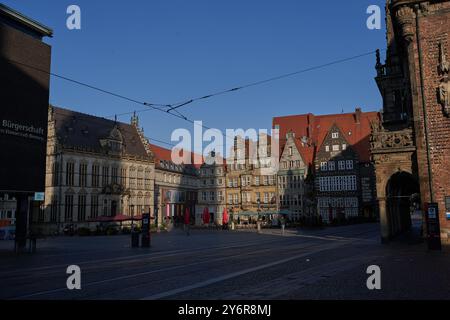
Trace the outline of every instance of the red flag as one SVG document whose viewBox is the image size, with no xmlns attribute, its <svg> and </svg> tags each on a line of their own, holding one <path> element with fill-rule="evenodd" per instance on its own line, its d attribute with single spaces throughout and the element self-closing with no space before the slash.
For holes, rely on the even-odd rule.
<svg viewBox="0 0 450 320">
<path fill-rule="evenodd" d="M 210 218 L 209 210 L 208 207 L 205 207 L 203 213 L 203 220 L 204 224 L 209 224 Z"/>
<path fill-rule="evenodd" d="M 186 208 L 184 216 L 184 224 L 188 225 L 189 223 L 190 225 L 190 212 L 189 208 Z"/>
<path fill-rule="evenodd" d="M 228 224 L 228 213 L 226 208 L 224 208 L 223 215 L 222 224 L 224 225 Z"/>
</svg>

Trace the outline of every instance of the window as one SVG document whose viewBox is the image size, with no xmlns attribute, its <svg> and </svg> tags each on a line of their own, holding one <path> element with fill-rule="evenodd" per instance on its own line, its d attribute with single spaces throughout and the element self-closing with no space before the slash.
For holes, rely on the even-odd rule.
<svg viewBox="0 0 450 320">
<path fill-rule="evenodd" d="M 321 162 L 320 165 L 320 170 L 322 171 L 326 171 L 328 170 L 328 166 L 327 162 Z"/>
<path fill-rule="evenodd" d="M 256 195 L 256 201 L 259 201 L 257 200 L 261 201 L 261 197 L 259 192 L 257 192 Z"/>
<path fill-rule="evenodd" d="M 91 213 L 90 217 L 92 218 L 96 218 L 98 215 L 98 195 L 91 195 L 91 203 L 90 207 Z"/>
<path fill-rule="evenodd" d="M 66 165 L 66 185 L 69 186 L 74 186 L 74 163 L 72 162 L 67 162 Z"/>
<path fill-rule="evenodd" d="M 126 168 L 122 168 L 121 170 L 121 174 L 120 183 L 124 188 L 126 185 L 126 175 L 127 177 L 126 172 L 127 172 Z"/>
<path fill-rule="evenodd" d="M 333 145 L 332 148 L 333 151 L 339 151 L 339 145 Z"/>
<path fill-rule="evenodd" d="M 335 139 L 339 138 L 339 133 L 337 132 L 333 132 L 332 134 L 332 138 Z"/>
<path fill-rule="evenodd" d="M 215 201 L 215 192 L 213 191 L 211 191 L 209 197 L 210 201 Z"/>
<path fill-rule="evenodd" d="M 233 204 L 233 195 L 229 195 L 228 198 L 228 204 Z"/>
<path fill-rule="evenodd" d="M 349 170 L 353 170 L 353 160 L 347 160 L 346 163 L 346 169 Z"/>
<path fill-rule="evenodd" d="M 328 170 L 330 171 L 334 171 L 336 169 L 335 166 L 335 161 L 329 161 L 328 164 Z"/>
<path fill-rule="evenodd" d="M 100 174 L 99 165 L 94 164 L 93 166 L 92 164 L 92 187 L 99 187 L 99 178 Z"/>
<path fill-rule="evenodd" d="M 86 187 L 87 175 L 87 164 L 81 162 L 79 168 L 80 172 L 78 176 L 78 185 L 81 187 Z"/>
<path fill-rule="evenodd" d="M 255 176 L 255 185 L 258 186 L 259 186 L 260 182 L 260 177 L 259 176 Z"/>
<path fill-rule="evenodd" d="M 113 184 L 117 184 L 118 182 L 118 169 L 117 167 L 113 167 L 112 170 L 112 174 L 111 183 Z"/>
<path fill-rule="evenodd" d="M 289 147 L 289 155 L 292 156 L 293 154 L 293 148 L 291 147 Z"/>
<path fill-rule="evenodd" d="M 73 195 L 66 195 L 65 198 L 65 222 L 71 222 L 73 219 Z"/>
<path fill-rule="evenodd" d="M 217 193 L 217 197 L 218 201 L 222 202 L 223 200 L 223 192 L 222 191 L 218 191 Z"/>
<path fill-rule="evenodd" d="M 328 146 L 329 145 L 325 146 L 325 151 L 328 152 L 330 151 L 330 147 Z"/>
<path fill-rule="evenodd" d="M 56 222 L 57 220 L 58 206 L 58 202 L 56 198 L 57 197 L 53 197 L 51 204 L 50 213 L 50 222 Z"/>
<path fill-rule="evenodd" d="M 108 185 L 109 171 L 109 167 L 105 166 L 103 166 L 102 171 L 102 186 L 106 186 Z"/>
<path fill-rule="evenodd" d="M 268 185 L 268 176 L 263 176 L 263 183 L 264 185 Z"/>
<path fill-rule="evenodd" d="M 85 221 L 86 219 L 86 195 L 79 195 L 78 198 L 78 221 Z"/>
<path fill-rule="evenodd" d="M 151 187 L 151 171 L 150 169 L 146 169 L 145 172 L 145 187 L 146 189 L 150 189 Z"/>
<path fill-rule="evenodd" d="M 264 194 L 264 202 L 266 205 L 269 201 L 269 194 L 270 193 L 266 192 Z"/>
<path fill-rule="evenodd" d="M 269 184 L 271 185 L 275 185 L 275 176 L 271 175 L 273 176 L 269 176 Z"/>
<path fill-rule="evenodd" d="M 56 162 L 53 165 L 53 186 L 58 186 L 59 184 L 60 178 L 60 163 Z"/>
<path fill-rule="evenodd" d="M 234 194 L 234 204 L 238 204 L 239 202 L 239 195 L 238 194 Z"/>
<path fill-rule="evenodd" d="M 342 144 L 342 150 L 346 150 L 347 146 L 346 144 Z"/>
<path fill-rule="evenodd" d="M 144 171 L 142 167 L 139 167 L 137 175 L 137 185 L 138 189 L 142 189 L 144 177 Z"/>
<path fill-rule="evenodd" d="M 341 170 L 345 170 L 346 166 L 346 164 L 344 160 L 340 160 L 339 162 L 338 160 L 338 169 Z"/>
<path fill-rule="evenodd" d="M 129 170 L 129 187 L 132 188 L 136 188 L 136 169 L 135 167 L 131 167 Z M 166 181 L 166 175 L 164 180 Z"/>
</svg>

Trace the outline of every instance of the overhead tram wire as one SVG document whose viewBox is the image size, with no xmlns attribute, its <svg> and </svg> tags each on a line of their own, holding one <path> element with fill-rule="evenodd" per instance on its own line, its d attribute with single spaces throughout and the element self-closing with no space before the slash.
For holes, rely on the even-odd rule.
<svg viewBox="0 0 450 320">
<path fill-rule="evenodd" d="M 142 102 L 132 98 L 127 97 L 123 95 L 112 92 L 92 85 L 76 80 L 51 72 L 32 66 L 22 62 L 20 62 L 10 59 L 2 58 L 10 62 L 27 67 L 28 68 L 50 75 L 54 77 L 62 79 L 66 81 L 74 83 L 91 89 L 103 93 L 125 100 L 129 101 L 134 103 L 143 104 Z M 152 106 L 159 110 L 160 109 L 156 107 L 170 107 L 170 105 L 164 104 L 147 103 L 146 106 Z M 165 112 L 166 110 L 161 109 L 161 110 Z"/>
<path fill-rule="evenodd" d="M 154 110 L 168 114 L 193 124 L 196 123 L 182 114 L 177 109 L 196 101 L 208 99 L 217 96 L 241 90 L 249 87 L 256 86 L 289 77 L 299 74 L 327 67 L 333 65 L 353 60 L 376 53 L 376 50 L 369 52 L 346 58 L 315 66 L 289 73 L 262 80 L 250 83 L 240 86 L 210 94 L 173 104 L 157 104 L 141 101 L 97 87 L 51 72 L 34 67 L 24 63 L 4 58 L 6 60 L 35 70 L 91 89 L 125 100 L 148 107 Z M 131 114 L 137 111 L 114 115 L 111 117 Z M 205 129 L 213 129 L 204 125 L 200 125 Z M 149 109 L 140 110 L 141 113 Z M 177 114 L 171 112 L 173 111 L 177 112 Z M 219 130 L 223 136 L 223 134 L 219 129 Z"/>
<path fill-rule="evenodd" d="M 167 112 L 170 112 L 197 101 L 211 98 L 217 96 L 238 91 L 247 88 L 260 85 L 267 83 L 294 76 L 300 74 L 324 68 L 334 65 L 358 59 L 376 53 L 376 49 L 372 51 L 350 57 L 337 60 L 323 64 L 288 73 L 262 80 L 253 82 L 243 85 L 229 89 L 220 91 L 213 93 L 194 98 L 178 103 L 172 104 L 173 106 L 168 109 Z"/>
<path fill-rule="evenodd" d="M 40 69 L 22 62 L 18 62 L 18 61 L 2 58 L 10 62 L 27 67 L 36 71 L 44 73 L 63 80 L 85 87 L 89 88 L 96 91 L 116 97 L 136 104 L 143 105 L 152 109 L 153 110 L 159 111 L 192 123 L 195 121 L 189 119 L 183 115 L 179 112 L 175 114 L 163 108 L 169 108 L 173 105 L 161 104 L 150 103 L 143 101 L 141 101 L 119 94 L 76 80 L 55 73 Z M 119 116 L 124 115 L 130 113 L 126 113 L 122 114 L 118 114 L 107 117 L 111 118 L 115 116 Z M 204 126 L 205 129 L 211 129 L 205 126 Z"/>
</svg>

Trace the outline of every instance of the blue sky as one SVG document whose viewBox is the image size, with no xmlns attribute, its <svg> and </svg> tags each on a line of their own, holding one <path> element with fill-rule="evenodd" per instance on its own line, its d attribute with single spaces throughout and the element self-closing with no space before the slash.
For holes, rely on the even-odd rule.
<svg viewBox="0 0 450 320">
<path fill-rule="evenodd" d="M 382 30 L 369 30 L 366 26 L 368 5 L 380 5 L 384 14 L 384 0 L 311 1 L 289 0 L 272 1 L 242 0 L 149 0 L 110 1 L 90 0 L 55 1 L 51 0 L 29 1 L 6 0 L 2 2 L 54 29 L 54 37 L 45 41 L 52 45 L 52 71 L 59 74 L 140 100 L 158 103 L 173 103 L 228 88 L 371 51 L 385 46 L 384 16 Z M 365 111 L 381 110 L 381 97 L 374 81 L 375 55 L 292 77 L 186 106 L 179 110 L 191 119 L 203 121 L 206 126 L 217 128 L 270 128 L 273 116 L 308 113 L 320 114 L 350 112 L 359 106 Z M 53 78 L 51 82 L 50 102 L 59 106 L 101 116 L 108 116 L 144 108 L 137 105 Z M 140 114 L 140 121 L 148 137 L 168 141 L 174 128 L 194 129 L 190 123 L 153 110 Z M 81 30 L 67 30 L 66 25 L 66 9 L 71 3 L 81 7 Z M 130 116 L 118 118 L 128 123 Z"/>
</svg>

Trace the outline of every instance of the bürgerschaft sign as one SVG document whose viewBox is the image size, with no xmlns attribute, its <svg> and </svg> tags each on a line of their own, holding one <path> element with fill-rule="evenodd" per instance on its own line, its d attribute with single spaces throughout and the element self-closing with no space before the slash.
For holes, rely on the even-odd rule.
<svg viewBox="0 0 450 320">
<path fill-rule="evenodd" d="M 27 125 L 19 124 L 9 120 L 2 120 L 2 127 L 0 127 L 0 134 L 3 134 L 17 136 L 25 138 L 30 139 L 45 141 L 45 130 L 41 127 L 37 128 L 32 125 Z"/>
</svg>

